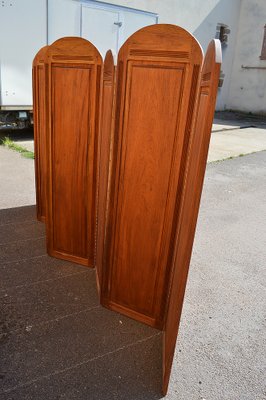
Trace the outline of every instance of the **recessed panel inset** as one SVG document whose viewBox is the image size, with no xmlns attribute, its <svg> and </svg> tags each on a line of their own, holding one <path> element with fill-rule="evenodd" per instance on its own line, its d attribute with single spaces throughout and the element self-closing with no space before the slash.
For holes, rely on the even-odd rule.
<svg viewBox="0 0 266 400">
<path fill-rule="evenodd" d="M 115 254 L 114 258 L 115 268 L 112 276 L 111 293 L 112 299 L 123 306 L 127 306 L 150 317 L 159 312 L 155 299 L 161 296 L 161 288 L 158 284 L 161 274 L 164 275 L 166 265 L 160 266 L 161 253 L 165 251 L 165 241 L 166 237 L 165 226 L 168 208 L 172 216 L 175 204 L 171 200 L 170 174 L 175 150 L 179 109 L 179 99 L 182 85 L 183 69 L 176 66 L 170 66 L 133 63 L 129 62 L 127 94 L 125 102 L 126 109 L 131 111 L 125 115 L 124 126 L 124 142 L 121 167 L 121 176 L 118 203 L 118 212 L 115 242 Z"/>
<path fill-rule="evenodd" d="M 163 329 L 168 295 L 169 280 L 172 272 L 173 250 L 179 206 L 179 188 L 184 169 L 184 161 L 193 118 L 202 53 L 199 45 L 187 31 L 172 25 L 154 25 L 142 29 L 132 35 L 122 47 L 118 55 L 116 90 L 116 105 L 113 119 L 111 161 L 110 166 L 107 228 L 101 269 L 103 273 L 101 296 L 101 301 L 105 306 L 159 329 Z"/>
<path fill-rule="evenodd" d="M 90 68 L 80 66 L 75 68 L 70 68 L 62 66 L 52 66 L 52 108 L 56 117 L 52 123 L 53 160 L 52 165 L 53 180 L 52 191 L 53 206 L 56 211 L 54 215 L 53 223 L 54 237 L 54 250 L 70 254 L 74 254 L 79 257 L 84 258 L 88 258 L 88 244 L 94 238 L 88 238 L 88 231 L 83 229 L 87 224 L 87 220 L 91 218 L 91 214 L 92 210 L 89 206 L 88 199 L 88 173 L 87 162 L 89 143 L 88 126 L 89 98 L 87 91 L 90 86 Z M 82 99 L 82 105 L 77 99 Z"/>
<path fill-rule="evenodd" d="M 49 78 L 48 95 L 48 126 L 47 130 L 48 162 L 49 177 L 47 186 L 48 194 L 47 245 L 48 253 L 53 256 L 86 265 L 94 266 L 95 260 L 95 245 L 97 202 L 97 145 L 99 125 L 99 105 L 101 89 L 101 71 L 102 59 L 96 48 L 87 40 L 80 38 L 63 38 L 50 45 L 46 60 L 47 74 Z"/>
</svg>

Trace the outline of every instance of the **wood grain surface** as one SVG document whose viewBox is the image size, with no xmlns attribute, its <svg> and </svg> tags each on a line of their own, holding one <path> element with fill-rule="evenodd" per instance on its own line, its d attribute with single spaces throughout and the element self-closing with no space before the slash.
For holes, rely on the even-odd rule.
<svg viewBox="0 0 266 400">
<path fill-rule="evenodd" d="M 99 123 L 99 107 L 102 66 L 102 59 L 96 48 L 84 38 L 61 38 L 53 43 L 48 49 L 45 61 L 48 80 L 47 144 L 48 150 L 48 187 L 47 250 L 50 255 L 89 266 L 94 266 L 97 183 L 97 146 Z"/>
<path fill-rule="evenodd" d="M 47 196 L 46 197 L 47 174 L 47 161 L 46 138 L 46 92 L 45 73 L 44 58 L 47 52 L 48 46 L 43 46 L 36 55 L 33 61 L 32 70 L 33 98 L 34 131 L 34 147 L 35 169 L 36 206 L 37 215 L 37 219 L 43 222 L 45 221 Z"/>
<path fill-rule="evenodd" d="M 121 48 L 118 55 L 115 120 L 112 133 L 112 161 L 110 173 L 110 189 L 106 236 L 103 259 L 102 304 L 111 309 L 115 310 L 152 326 L 163 329 L 167 296 L 173 261 L 173 251 L 179 206 L 179 183 L 183 174 L 186 151 L 191 130 L 199 74 L 202 61 L 202 51 L 197 41 L 184 29 L 171 25 L 154 25 L 142 29 L 131 36 Z"/>
<path fill-rule="evenodd" d="M 105 57 L 103 69 L 103 79 L 101 103 L 100 133 L 99 137 L 98 156 L 99 161 L 98 165 L 99 169 L 98 200 L 97 236 L 96 247 L 96 269 L 97 287 L 101 296 L 102 282 L 102 272 L 104 252 L 104 245 L 106 238 L 106 232 L 108 213 L 109 202 L 108 200 L 110 188 L 109 174 L 112 160 L 110 151 L 112 146 L 111 135 L 114 114 L 115 94 L 115 74 L 114 55 L 112 51 L 108 50 Z"/>
</svg>

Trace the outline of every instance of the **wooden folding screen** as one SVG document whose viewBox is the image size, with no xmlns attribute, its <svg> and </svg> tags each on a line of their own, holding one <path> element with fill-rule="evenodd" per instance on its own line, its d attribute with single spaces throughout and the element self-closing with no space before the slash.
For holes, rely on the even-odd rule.
<svg viewBox="0 0 266 400">
<path fill-rule="evenodd" d="M 163 343 L 163 393 L 166 394 L 169 380 L 182 308 L 188 271 L 191 255 L 201 195 L 206 165 L 211 131 L 216 99 L 221 63 L 222 60 L 220 40 L 213 40 L 209 45 L 205 56 L 204 63 L 200 78 L 199 101 L 197 111 L 195 124 L 189 139 L 190 141 L 186 156 L 186 167 L 180 190 L 181 192 L 181 198 L 176 241 L 175 240 L 172 276 L 168 291 L 168 307 L 165 314 L 165 321 Z"/>
<path fill-rule="evenodd" d="M 46 189 L 47 173 L 46 136 L 46 118 L 45 111 L 46 113 L 45 96 L 45 73 L 44 60 L 48 47 L 49 46 L 45 46 L 37 53 L 34 59 L 32 72 L 33 74 L 33 101 L 34 123 L 34 141 L 35 163 L 35 176 L 36 198 L 36 207 L 38 220 L 45 222 L 46 208 Z"/>
<path fill-rule="evenodd" d="M 45 61 L 48 80 L 47 137 L 48 154 L 47 217 L 47 248 L 50 255 L 82 264 L 94 266 L 97 183 L 97 146 L 102 59 L 96 48 L 85 39 L 68 37 L 58 40 L 49 46 Z"/>
<path fill-rule="evenodd" d="M 103 257 L 102 304 L 109 308 L 120 312 L 159 329 L 163 329 L 166 303 L 169 289 L 169 280 L 173 267 L 173 252 L 176 235 L 180 198 L 179 198 L 181 179 L 184 169 L 188 140 L 190 135 L 196 100 L 197 86 L 202 60 L 202 50 L 194 37 L 183 29 L 172 25 L 154 25 L 142 29 L 131 36 L 122 47 L 118 55 L 117 72 L 115 122 L 113 132 L 112 164 L 110 174 L 110 188 L 107 224 L 107 236 Z"/>
<path fill-rule="evenodd" d="M 220 41 L 214 40 L 209 45 L 202 68 L 202 50 L 195 38 L 185 30 L 173 25 L 154 25 L 142 29 L 131 36 L 119 51 L 117 69 L 111 51 L 107 51 L 102 72 L 101 56 L 92 44 L 81 38 L 66 38 L 58 40 L 45 51 L 45 73 L 47 100 L 46 119 L 39 111 L 36 117 L 37 125 L 37 150 L 39 154 L 40 128 L 39 122 L 43 119 L 47 138 L 47 206 L 46 215 L 48 251 L 50 255 L 91 266 L 96 265 L 96 274 L 101 303 L 105 306 L 163 331 L 163 394 L 167 392 L 195 231 L 205 170 L 221 62 Z M 36 81 L 34 95 L 38 108 L 43 104 L 38 91 L 42 81 Z M 39 54 L 34 61 L 34 83 L 37 78 L 36 66 L 40 65 Z"/>
</svg>

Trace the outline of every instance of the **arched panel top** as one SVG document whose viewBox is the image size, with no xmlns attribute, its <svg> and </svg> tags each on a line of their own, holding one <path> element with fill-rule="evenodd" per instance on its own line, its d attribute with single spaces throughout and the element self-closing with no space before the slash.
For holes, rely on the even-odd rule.
<svg viewBox="0 0 266 400">
<path fill-rule="evenodd" d="M 217 69 L 219 70 L 222 62 L 222 53 L 221 44 L 220 40 L 216 39 L 214 39 L 209 43 L 206 54 L 204 58 L 204 61 L 201 74 L 201 87 L 204 86 L 210 86 L 211 82 L 213 81 L 212 74 L 214 74 Z M 213 85 L 215 92 L 215 96 L 216 94 L 216 89 L 217 89 L 215 85 Z"/>
<path fill-rule="evenodd" d="M 49 47 L 48 45 L 43 47 L 42 47 L 35 56 L 33 60 L 33 65 L 31 66 L 35 67 L 36 65 L 44 63 L 44 60 Z"/>
<path fill-rule="evenodd" d="M 124 44 L 121 48 L 118 55 L 118 59 L 124 58 L 132 59 L 145 58 L 161 60 L 166 59 L 174 61 L 189 62 L 200 64 L 202 60 L 203 56 L 202 48 L 194 36 L 184 29 L 175 25 L 167 24 L 157 24 L 145 27 L 133 34 Z"/>
<path fill-rule="evenodd" d="M 112 50 L 108 50 L 105 56 L 104 62 L 103 73 L 103 78 L 104 82 L 113 82 L 114 74 L 115 61 L 116 55 Z"/>
<path fill-rule="evenodd" d="M 51 61 L 55 62 L 60 61 L 87 62 L 92 62 L 96 64 L 102 64 L 102 58 L 99 52 L 95 46 L 90 42 L 84 38 L 76 37 L 65 37 L 57 40 L 49 46 L 49 50 L 47 52 L 47 62 Z"/>
<path fill-rule="evenodd" d="M 210 63 L 214 63 L 221 64 L 222 62 L 222 52 L 221 43 L 219 39 L 213 39 L 209 44 L 207 50 L 204 60 L 204 68 L 209 68 L 213 65 L 210 65 Z"/>
</svg>

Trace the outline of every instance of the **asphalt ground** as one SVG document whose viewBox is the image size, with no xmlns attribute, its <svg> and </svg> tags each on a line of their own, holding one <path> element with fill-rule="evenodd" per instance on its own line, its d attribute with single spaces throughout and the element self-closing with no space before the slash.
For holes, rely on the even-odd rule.
<svg viewBox="0 0 266 400">
<path fill-rule="evenodd" d="M 8 208 L 2 202 L 14 197 L 15 184 L 4 196 L 1 190 L 0 231 L 0 308 L 1 312 L 0 377 L 0 398 L 4 400 L 45 399 L 150 400 L 161 399 L 161 334 L 155 330 L 101 307 L 97 298 L 94 272 L 88 268 L 47 257 L 45 247 L 45 233 L 43 224 L 35 220 L 35 206 L 28 206 Z M 183 311 L 167 399 L 176 400 L 266 400 L 265 378 L 266 322 L 266 280 L 265 271 L 266 249 L 265 231 L 266 211 L 265 203 L 266 193 L 266 151 L 207 165 L 205 181 Z M 32 169 L 32 160 L 24 159 L 18 154 L 0 147 L 0 160 L 12 164 L 15 156 L 21 171 L 11 179 L 23 182 L 22 163 L 27 162 L 28 168 Z M 20 204 L 25 201 L 24 192 L 35 192 L 25 185 L 20 190 Z M 1 183 L 6 173 L 1 164 L 0 172 Z"/>
</svg>

